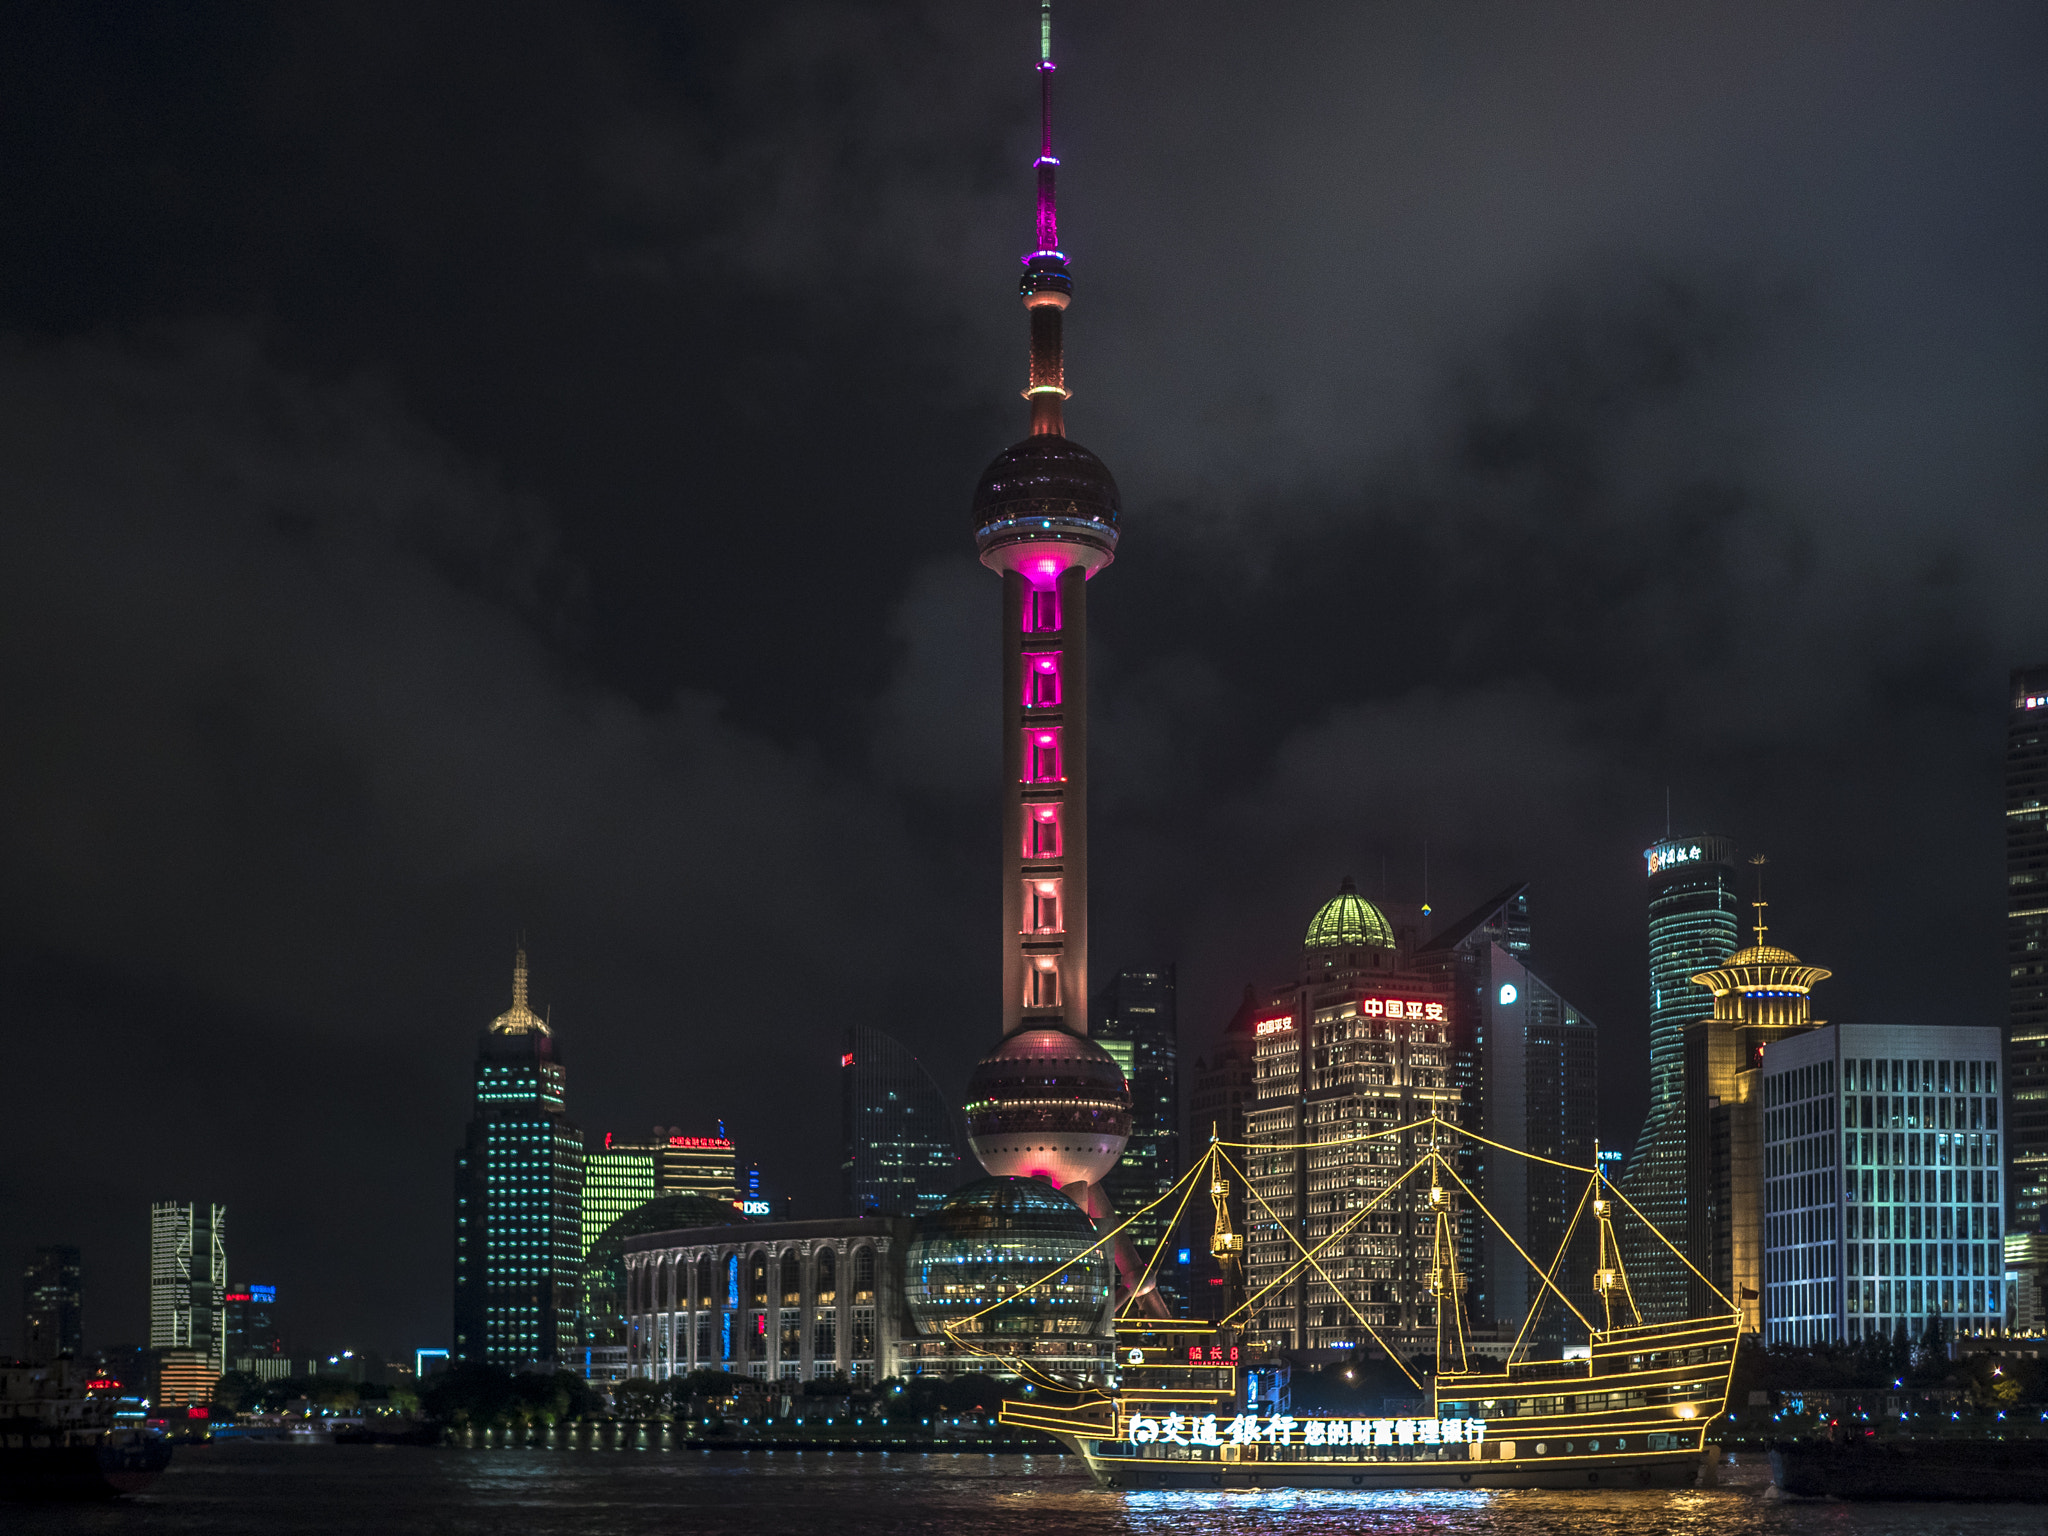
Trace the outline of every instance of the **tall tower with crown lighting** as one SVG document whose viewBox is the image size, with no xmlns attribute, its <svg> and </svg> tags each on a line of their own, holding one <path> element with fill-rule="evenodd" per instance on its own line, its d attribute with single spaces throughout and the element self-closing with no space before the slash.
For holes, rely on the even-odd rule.
<svg viewBox="0 0 2048 1536">
<path fill-rule="evenodd" d="M 1003 581 L 1001 638 L 1004 748 L 1002 839 L 1002 1039 L 970 1079 L 967 1114 L 972 1149 L 990 1175 L 1041 1178 L 1060 1188 L 1099 1222 L 1111 1209 L 1100 1183 L 1120 1158 L 1132 1128 L 1129 1088 L 1114 1058 L 1088 1038 L 1087 582 L 1111 563 L 1118 545 L 1120 506 L 1116 482 L 1099 458 L 1066 436 L 1063 327 L 1074 287 L 1059 237 L 1052 129 L 1053 64 L 1049 0 L 1041 0 L 1040 122 L 1034 249 L 1024 258 L 1020 292 L 1029 321 L 1029 435 L 999 455 L 983 475 L 973 501 L 979 559 Z M 1118 1266 L 1149 1293 L 1124 1244 Z"/>
<path fill-rule="evenodd" d="M 476 1060 L 473 1115 L 456 1166 L 456 1231 L 453 1357 L 457 1362 L 515 1366 L 551 1361 L 566 1367 L 580 1341 L 581 1213 L 584 1161 L 582 1135 L 566 1115 L 566 1086 L 561 1054 L 548 1022 L 529 1007 L 527 958 L 523 947 L 515 953 L 512 1004 L 480 1033 Z"/>
</svg>

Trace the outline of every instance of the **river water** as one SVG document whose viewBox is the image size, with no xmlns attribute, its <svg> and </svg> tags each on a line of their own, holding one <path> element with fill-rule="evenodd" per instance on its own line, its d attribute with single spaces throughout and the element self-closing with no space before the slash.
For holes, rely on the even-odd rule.
<svg viewBox="0 0 2048 1536">
<path fill-rule="evenodd" d="M 1096 1490 L 1076 1464 L 1063 1458 L 909 1453 L 619 1452 L 241 1444 L 180 1449 L 168 1473 L 145 1495 L 107 1505 L 0 1506 L 0 1532 L 248 1536 L 529 1536 L 636 1536 L 683 1532 L 722 1536 L 1252 1536 L 1769 1536 L 1995 1536 L 2048 1529 L 2048 1509 L 2018 1505 L 1854 1505 L 1774 1501 L 1761 1459 L 1722 1469 L 1720 1486 L 1701 1491 L 1465 1492 L 1439 1494 L 1235 1492 L 1115 1494 Z"/>
</svg>

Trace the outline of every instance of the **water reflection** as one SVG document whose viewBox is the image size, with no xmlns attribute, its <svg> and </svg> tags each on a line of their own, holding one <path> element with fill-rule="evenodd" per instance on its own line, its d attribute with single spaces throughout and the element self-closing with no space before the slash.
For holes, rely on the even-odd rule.
<svg viewBox="0 0 2048 1536">
<path fill-rule="evenodd" d="M 1280 1491 L 1101 1493 L 1070 1460 L 968 1453 L 753 1453 L 571 1448 L 443 1449 L 242 1445 L 184 1451 L 149 1496 L 114 1507 L 10 1507 L 3 1523 L 8 1535 L 179 1536 L 254 1530 L 284 1536 L 511 1536 L 710 1536 L 1217 1536 L 1762 1536 L 2000 1536 L 2043 1529 L 2042 1510 L 2020 1506 L 1847 1505 L 1771 1501 L 1761 1462 L 1725 1470 L 1723 1486 L 1697 1491 L 1482 1492 Z"/>
</svg>

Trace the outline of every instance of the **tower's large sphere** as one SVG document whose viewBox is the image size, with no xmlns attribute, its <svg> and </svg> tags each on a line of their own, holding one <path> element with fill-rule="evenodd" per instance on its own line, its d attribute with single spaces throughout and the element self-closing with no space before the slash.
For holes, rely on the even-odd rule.
<svg viewBox="0 0 2048 1536">
<path fill-rule="evenodd" d="M 971 1147 L 989 1175 L 1043 1179 L 1062 1189 L 1076 1182 L 1097 1183 L 1118 1163 L 1131 1131 L 1131 1098 L 1121 1067 L 1102 1047 L 1085 1038 L 1048 1027 L 1015 1031 L 977 1065 L 969 1081 L 966 1110 Z"/>
<path fill-rule="evenodd" d="M 906 1254 L 907 1300 L 920 1331 L 934 1335 L 949 1325 L 961 1334 L 1019 1338 L 1091 1334 L 1098 1325 L 1111 1294 L 1111 1269 L 1106 1249 L 1098 1249 L 1041 1284 L 1033 1284 L 1086 1253 L 1098 1238 L 1092 1222 L 1071 1200 L 1037 1179 L 1000 1177 L 981 1180 L 956 1191 L 939 1210 L 920 1217 Z"/>
<path fill-rule="evenodd" d="M 984 473 L 975 493 L 973 509 L 977 541 L 984 562 L 1001 569 L 1016 561 L 1020 570 L 1030 563 L 1026 550 L 1042 546 L 1050 555 L 1064 549 L 1064 563 L 1081 562 L 1091 573 L 1112 558 L 1119 538 L 1120 494 L 1110 471 L 1093 453 L 1059 433 L 1043 433 L 1030 436 L 1001 453 Z"/>
</svg>

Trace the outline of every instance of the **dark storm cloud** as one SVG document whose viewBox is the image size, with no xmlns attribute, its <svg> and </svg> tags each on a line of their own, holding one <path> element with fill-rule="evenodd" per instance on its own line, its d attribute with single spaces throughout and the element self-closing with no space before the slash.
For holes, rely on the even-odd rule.
<svg viewBox="0 0 2048 1536">
<path fill-rule="evenodd" d="M 185 8 L 114 33 L 63 7 L 16 11 L 0 81 L 0 507 L 14 590 L 5 613 L 5 1001 L 28 1095 L 12 1167 L 0 1246 L 83 1237 L 102 1342 L 139 1327 L 142 1203 L 170 1192 L 231 1200 L 239 1255 L 287 1285 L 300 1343 L 414 1344 L 446 1328 L 446 1180 L 475 1028 L 501 1007 L 511 935 L 529 929 L 585 1126 L 623 1130 L 721 1114 L 809 1212 L 834 1200 L 833 1048 L 846 1022 L 885 1023 L 956 1080 L 994 1028 L 992 583 L 964 549 L 973 477 L 1022 424 L 1014 259 L 1027 232 L 1033 7 L 986 5 Z M 1123 558 L 1097 584 L 1095 953 L 1106 966 L 1179 958 L 1194 1049 L 1250 978 L 1282 975 L 1306 913 L 1344 872 L 1419 900 L 1424 841 L 1438 913 L 1529 878 L 1542 968 L 1608 1030 L 1609 1139 L 1631 1133 L 1641 1093 L 1641 845 L 1675 811 L 1772 853 L 1777 936 L 1835 971 L 1833 1016 L 1987 1020 L 1999 994 L 1994 777 L 2003 668 L 2043 655 L 2043 21 L 2032 7 L 1074 5 L 1060 10 L 1064 242 L 1076 261 L 1070 424 L 1119 474 L 1128 512 Z"/>
</svg>

